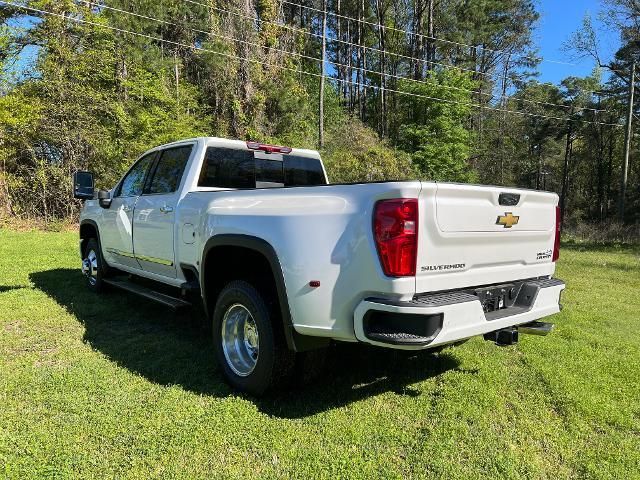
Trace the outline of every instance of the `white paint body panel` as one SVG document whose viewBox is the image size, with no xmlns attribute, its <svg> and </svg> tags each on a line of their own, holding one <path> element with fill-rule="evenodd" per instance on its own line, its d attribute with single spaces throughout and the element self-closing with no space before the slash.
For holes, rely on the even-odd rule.
<svg viewBox="0 0 640 480">
<path fill-rule="evenodd" d="M 538 260 L 538 253 L 553 251 L 555 236 L 555 208 L 558 202 L 557 195 L 551 193 L 486 186 L 423 183 L 420 205 L 419 242 L 416 282 L 416 293 L 439 291 L 553 275 L 555 266 L 550 257 Z M 507 207 L 498 205 L 498 197 L 501 192 L 520 193 L 520 207 Z M 495 224 L 497 218 L 509 212 L 520 217 L 518 224 L 510 228 Z M 446 270 L 429 270 L 429 266 L 463 265 L 464 267 Z"/>
<path fill-rule="evenodd" d="M 109 245 L 109 249 L 104 251 L 104 255 L 108 263 L 113 264 L 139 268 L 139 264 L 135 258 L 113 254 L 113 250 L 124 252 L 128 254 L 133 254 L 133 214 L 137 197 L 118 197 L 113 199 L 111 209 L 99 212 L 101 223 L 110 225 L 111 228 L 105 229 L 102 240 L 105 245 Z"/>
<path fill-rule="evenodd" d="M 415 294 L 476 286 L 552 275 L 555 267 L 550 258 L 537 261 L 537 254 L 553 248 L 557 196 L 553 194 L 503 188 L 431 183 L 417 181 L 248 190 L 235 190 L 197 187 L 197 182 L 207 146 L 246 148 L 244 142 L 210 138 L 191 140 L 195 147 L 175 199 L 172 225 L 149 226 L 144 238 L 136 243 L 135 220 L 133 228 L 134 253 L 155 256 L 152 252 L 167 252 L 172 244 L 174 265 L 185 264 L 200 268 L 204 246 L 211 237 L 223 234 L 239 234 L 253 236 L 268 242 L 277 254 L 282 270 L 294 328 L 298 333 L 347 341 L 367 341 L 359 332 L 366 297 L 411 300 Z M 373 209 L 376 201 L 390 198 L 419 198 L 418 269 L 415 277 L 387 278 L 381 270 L 372 232 Z M 545 292 L 529 313 L 492 322 L 480 321 L 482 310 L 474 311 L 469 304 L 451 306 L 445 325 L 435 344 L 447 343 L 557 312 L 559 292 Z M 185 280 L 181 267 L 173 273 L 144 268 L 144 262 L 125 266 L 123 270 L 176 286 Z M 91 219 L 98 224 L 102 235 L 115 235 L 109 211 L 101 209 L 95 201 L 87 201 L 81 219 Z M 519 207 L 498 206 L 498 195 L 503 192 L 520 193 L 522 201 Z M 496 223 L 496 217 L 507 212 L 520 216 L 520 222 L 508 230 Z M 293 150 L 297 155 L 319 158 L 317 151 Z M 452 270 L 432 270 L 428 266 L 464 265 Z M 320 288 L 308 287 L 311 280 L 320 280 Z M 109 264 L 114 260 L 101 246 Z"/>
</svg>

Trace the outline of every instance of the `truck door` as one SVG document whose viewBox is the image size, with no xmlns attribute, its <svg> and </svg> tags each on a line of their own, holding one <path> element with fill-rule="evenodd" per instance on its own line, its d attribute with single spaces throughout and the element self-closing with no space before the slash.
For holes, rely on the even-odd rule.
<svg viewBox="0 0 640 480">
<path fill-rule="evenodd" d="M 136 258 L 145 271 L 172 278 L 176 278 L 175 252 L 174 248 L 175 212 L 179 199 L 181 182 L 194 145 L 190 144 L 171 148 L 161 151 L 152 170 L 144 191 L 135 204 L 133 245 Z"/>
<path fill-rule="evenodd" d="M 133 243 L 133 226 L 132 222 L 135 205 L 144 188 L 146 178 L 157 153 L 153 152 L 140 158 L 129 171 L 114 191 L 111 207 L 103 211 L 103 223 L 100 230 L 103 253 L 109 264 L 121 265 L 139 269 L 140 266 L 134 256 Z"/>
</svg>

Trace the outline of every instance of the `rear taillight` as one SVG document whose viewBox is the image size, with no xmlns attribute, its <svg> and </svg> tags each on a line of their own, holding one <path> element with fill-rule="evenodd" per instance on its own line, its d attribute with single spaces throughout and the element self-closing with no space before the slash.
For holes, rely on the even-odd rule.
<svg viewBox="0 0 640 480">
<path fill-rule="evenodd" d="M 552 261 L 555 262 L 559 259 L 560 244 L 561 228 L 561 211 L 559 206 L 556 206 L 555 236 L 553 252 Z"/>
<path fill-rule="evenodd" d="M 414 276 L 416 272 L 418 236 L 418 199 L 391 199 L 378 201 L 375 206 L 373 226 L 376 245 L 382 268 L 385 275 L 394 277 L 409 276 Z"/>
</svg>

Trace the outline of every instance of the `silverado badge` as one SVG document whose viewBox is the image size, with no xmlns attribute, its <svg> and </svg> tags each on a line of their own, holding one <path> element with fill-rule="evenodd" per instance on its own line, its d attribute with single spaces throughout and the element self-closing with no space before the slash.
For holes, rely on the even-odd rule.
<svg viewBox="0 0 640 480">
<path fill-rule="evenodd" d="M 519 220 L 519 216 L 515 216 L 510 212 L 506 212 L 504 216 L 498 216 L 496 223 L 496 225 L 503 225 L 505 229 L 506 228 L 510 228 L 514 225 L 518 224 Z"/>
</svg>

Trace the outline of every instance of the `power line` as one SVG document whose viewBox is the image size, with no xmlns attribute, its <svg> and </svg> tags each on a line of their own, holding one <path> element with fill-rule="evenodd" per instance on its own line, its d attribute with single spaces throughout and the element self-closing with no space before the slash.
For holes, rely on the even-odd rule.
<svg viewBox="0 0 640 480">
<path fill-rule="evenodd" d="M 452 69 L 486 77 L 490 77 L 508 80 L 507 75 L 480 71 L 473 69 L 452 65 L 442 63 L 430 60 L 423 59 L 385 50 L 384 52 L 377 48 L 353 43 L 331 36 L 326 36 L 326 41 L 341 43 L 358 49 L 367 50 L 394 57 L 430 65 L 435 65 L 447 69 Z M 269 24 L 316 38 L 322 39 L 323 35 L 306 30 L 270 20 L 265 20 L 258 17 L 205 4 L 195 0 L 182 0 L 186 2 L 216 11 L 229 14 L 252 21 Z M 585 93 L 597 93 L 596 91 L 581 89 Z"/>
<path fill-rule="evenodd" d="M 301 57 L 306 59 L 321 62 L 320 58 L 309 56 L 304 54 L 262 45 L 252 42 L 220 34 L 213 32 L 209 32 L 191 27 L 188 28 L 193 32 L 226 40 L 236 42 L 261 48 L 265 48 L 282 53 Z M 87 0 L 75 0 L 88 5 L 92 5 L 99 8 L 117 12 L 153 21 L 163 24 L 178 27 L 179 25 L 173 22 L 167 21 L 153 17 L 117 8 L 104 5 Z"/>
<path fill-rule="evenodd" d="M 332 12 L 328 12 L 326 14 L 339 18 L 380 28 L 381 27 L 386 30 L 395 31 L 409 35 L 428 39 L 457 46 L 476 49 L 481 48 L 484 50 L 496 53 L 501 53 L 506 52 L 503 50 L 497 50 L 488 48 L 481 45 L 474 45 L 457 42 L 433 36 L 413 32 L 395 27 L 385 26 L 387 25 L 381 25 L 377 22 L 373 22 L 362 19 L 359 19 Z M 302 8 L 322 13 L 322 11 L 314 7 L 308 6 L 285 0 L 279 0 L 283 3 Z"/>
<path fill-rule="evenodd" d="M 515 100 L 534 105 L 541 105 L 581 111 L 606 112 L 606 110 L 587 107 L 575 107 L 543 101 L 538 101 L 504 95 L 495 96 L 491 93 L 472 90 L 454 86 L 397 75 L 345 64 L 329 60 L 325 60 L 326 63 L 339 67 L 362 71 L 362 72 L 399 80 L 403 80 L 419 84 L 430 85 L 446 89 L 481 95 L 490 98 L 496 97 L 501 100 Z M 153 21 L 166 25 L 179 26 L 175 23 L 138 13 L 104 5 L 88 0 L 76 0 L 82 3 L 128 15 Z M 262 45 L 248 41 L 211 32 L 209 32 L 189 27 L 191 31 L 202 34 L 261 48 L 266 48 Z M 297 56 L 309 60 L 322 63 L 322 59 L 299 53 L 267 46 L 267 49 L 282 53 Z"/>
<path fill-rule="evenodd" d="M 217 51 L 193 45 L 182 43 L 108 25 L 52 12 L 31 7 L 17 4 L 4 0 L 0 0 L 4 4 L 25 10 L 66 19 L 78 23 L 86 24 L 103 28 L 118 32 L 132 35 L 168 44 L 219 55 L 228 58 L 246 61 L 262 65 L 290 71 L 315 77 L 322 77 L 322 75 L 293 68 L 281 65 L 274 64 Z M 587 124 L 593 124 L 609 126 L 624 126 L 616 123 L 593 122 L 585 120 L 560 117 L 502 109 L 481 105 L 451 100 L 392 89 L 385 88 L 386 91 L 416 98 L 420 98 L 452 104 L 456 104 L 469 107 L 483 109 L 503 113 L 507 113 L 530 117 L 543 118 L 564 121 L 578 121 Z M 357 82 L 330 77 L 325 75 L 324 77 L 330 80 L 336 81 L 376 90 L 380 90 L 383 88 L 373 85 L 361 84 Z"/>
<path fill-rule="evenodd" d="M 407 30 L 389 26 L 381 25 L 377 22 L 373 22 L 332 12 L 327 12 L 328 15 L 354 22 L 366 24 L 378 28 L 382 27 L 386 30 L 394 31 L 412 36 L 424 38 L 438 42 L 445 43 L 451 45 L 473 49 L 479 48 L 488 52 L 505 54 L 510 52 L 504 49 L 494 49 L 480 45 L 473 45 L 454 41 L 430 35 L 421 34 Z M 297 7 L 302 8 L 320 13 L 323 13 L 323 11 L 315 7 L 304 5 L 287 0 L 280 0 L 282 3 Z M 548 59 L 540 59 L 544 62 L 552 63 L 576 67 L 580 65 L 573 63 L 564 61 Z M 516 58 L 525 58 L 525 55 L 521 55 Z"/>
<path fill-rule="evenodd" d="M 340 43 L 360 49 L 367 50 L 395 57 L 422 63 L 436 65 L 444 68 L 453 69 L 478 75 L 487 76 L 495 76 L 491 73 L 478 71 L 473 69 L 450 65 L 418 58 L 385 50 L 384 52 L 378 48 L 355 44 L 332 36 L 325 36 L 327 41 Z M 258 17 L 213 6 L 202 3 L 195 0 L 182 0 L 186 2 L 216 11 L 229 14 L 256 22 L 270 24 L 282 28 L 317 38 L 322 39 L 323 35 L 274 21 L 261 19 Z M 497 74 L 496 78 L 506 78 L 506 76 Z"/>
</svg>

